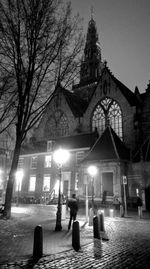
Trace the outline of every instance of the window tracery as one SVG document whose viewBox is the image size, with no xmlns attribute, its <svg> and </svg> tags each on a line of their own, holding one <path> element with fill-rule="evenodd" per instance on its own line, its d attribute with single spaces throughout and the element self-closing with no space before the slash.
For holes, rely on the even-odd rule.
<svg viewBox="0 0 150 269">
<path fill-rule="evenodd" d="M 92 130 L 94 131 L 96 127 L 97 129 L 98 130 L 100 135 L 102 134 L 107 126 L 110 125 L 112 128 L 121 139 L 123 138 L 122 125 L 122 113 L 120 107 L 117 102 L 107 97 L 103 99 L 98 104 L 95 109 L 92 116 Z"/>
<path fill-rule="evenodd" d="M 54 138 L 55 137 L 67 135 L 69 134 L 69 129 L 68 120 L 64 113 L 61 111 L 56 111 L 48 120 L 46 124 L 45 133 L 47 138 L 52 137 Z"/>
</svg>

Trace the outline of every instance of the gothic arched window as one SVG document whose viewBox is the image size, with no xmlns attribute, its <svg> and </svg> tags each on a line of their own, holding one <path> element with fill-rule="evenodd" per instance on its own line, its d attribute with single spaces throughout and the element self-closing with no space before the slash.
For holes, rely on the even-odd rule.
<svg viewBox="0 0 150 269">
<path fill-rule="evenodd" d="M 69 133 L 69 127 L 67 118 L 63 112 L 61 111 L 57 111 L 49 118 L 46 124 L 45 130 L 45 134 L 47 138 L 52 137 L 54 138 L 60 136 L 68 135 Z"/>
<path fill-rule="evenodd" d="M 60 117 L 57 131 L 60 136 L 62 136 L 67 135 L 69 130 L 68 123 L 68 122 L 66 117 L 63 113 L 61 117 Z"/>
<path fill-rule="evenodd" d="M 121 139 L 123 138 L 122 123 L 122 113 L 120 107 L 117 103 L 117 102 L 107 97 L 106 97 L 99 102 L 94 111 L 92 117 L 92 130 L 94 131 L 96 127 L 98 131 L 100 135 L 101 135 L 107 126 L 110 125 L 112 128 Z"/>
</svg>

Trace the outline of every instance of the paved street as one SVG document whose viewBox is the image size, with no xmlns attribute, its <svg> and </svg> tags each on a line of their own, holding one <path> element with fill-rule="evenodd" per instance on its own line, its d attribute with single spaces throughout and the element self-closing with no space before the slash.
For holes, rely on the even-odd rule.
<svg viewBox="0 0 150 269">
<path fill-rule="evenodd" d="M 81 248 L 77 253 L 72 247 L 72 232 L 67 231 L 68 218 L 62 221 L 63 230 L 60 232 L 54 232 L 55 224 L 55 218 L 56 208 L 52 207 L 47 207 L 43 208 L 33 207 L 23 213 L 13 213 L 13 220 L 0 220 L 0 260 L 1 268 L 33 268 L 37 269 L 42 268 L 64 268 L 68 269 L 81 268 L 89 269 L 94 268 L 150 268 L 150 217 L 145 214 L 143 219 L 139 219 L 137 215 L 131 212 L 130 217 L 123 218 L 117 217 L 112 218 L 108 217 L 105 217 L 105 228 L 109 241 L 93 239 L 93 228 L 87 224 L 85 225 L 85 216 L 79 212 L 78 219 L 80 226 L 80 242 Z M 33 246 L 33 234 L 35 225 L 39 225 L 39 219 L 43 228 L 43 258 L 40 259 L 37 264 L 33 264 L 32 260 Z"/>
</svg>

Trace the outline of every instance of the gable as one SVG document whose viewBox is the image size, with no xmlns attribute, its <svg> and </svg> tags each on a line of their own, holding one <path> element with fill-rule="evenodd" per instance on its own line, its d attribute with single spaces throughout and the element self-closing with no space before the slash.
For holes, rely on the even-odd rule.
<svg viewBox="0 0 150 269">
<path fill-rule="evenodd" d="M 124 144 L 116 134 L 111 127 L 108 126 L 103 133 L 97 140 L 88 154 L 84 161 L 98 161 L 122 160 L 129 160 L 130 156 L 130 152 L 129 151 Z"/>
<path fill-rule="evenodd" d="M 131 106 L 135 106 L 139 105 L 138 99 L 137 98 L 135 94 L 129 89 L 120 81 L 113 75 L 107 67 L 105 67 L 102 72 L 101 82 L 102 80 L 101 89 L 103 94 L 105 95 L 110 94 L 110 90 L 112 93 L 112 87 L 114 89 L 117 95 L 117 91 L 119 90 L 120 92 L 125 98 L 130 105 Z M 112 81 L 115 85 L 115 87 L 113 87 L 112 86 Z"/>
<path fill-rule="evenodd" d="M 68 90 L 63 89 L 63 93 L 66 100 L 72 112 L 75 117 L 82 117 L 86 109 L 87 105 L 87 101 L 83 99 L 76 93 L 69 92 Z"/>
</svg>

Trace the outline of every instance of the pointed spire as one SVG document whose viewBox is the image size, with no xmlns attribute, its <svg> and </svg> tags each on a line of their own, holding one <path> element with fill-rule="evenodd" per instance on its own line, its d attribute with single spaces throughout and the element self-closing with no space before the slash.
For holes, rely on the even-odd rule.
<svg viewBox="0 0 150 269">
<path fill-rule="evenodd" d="M 139 95 L 140 94 L 139 91 L 138 87 L 136 85 L 135 90 L 135 95 Z"/>
<path fill-rule="evenodd" d="M 94 8 L 95 7 L 91 6 L 91 21 L 93 19 L 94 15 Z"/>
<path fill-rule="evenodd" d="M 86 38 L 86 42 L 84 52 L 84 58 L 81 64 L 80 77 L 80 83 L 88 81 L 86 82 L 97 80 L 101 73 L 101 50 L 100 45 L 98 39 L 98 35 L 97 31 L 96 24 L 93 18 L 93 7 L 91 7 L 91 18 L 88 24 L 88 29 Z"/>
</svg>

